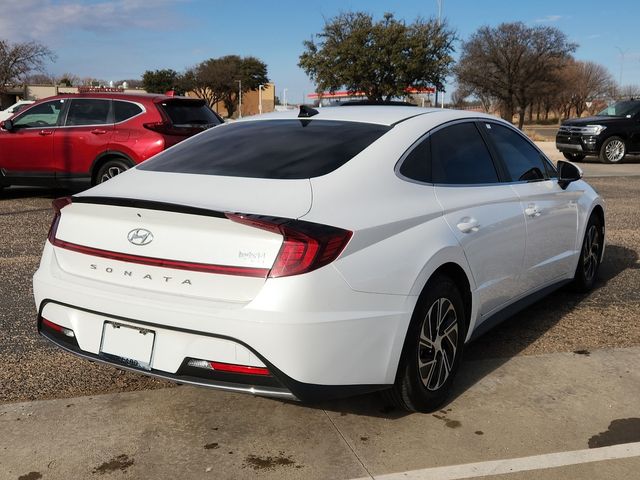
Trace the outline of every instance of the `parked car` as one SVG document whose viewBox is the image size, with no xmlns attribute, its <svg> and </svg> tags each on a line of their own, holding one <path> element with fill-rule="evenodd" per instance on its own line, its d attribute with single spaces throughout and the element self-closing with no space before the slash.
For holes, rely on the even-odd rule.
<svg viewBox="0 0 640 480">
<path fill-rule="evenodd" d="M 160 95 L 140 94 L 91 93 L 61 95 L 41 100 L 0 124 L 0 188 L 10 185 L 67 185 L 78 182 L 89 185 L 99 184 L 187 138 L 223 121 L 206 104 L 204 100 Z"/>
<path fill-rule="evenodd" d="M 110 181 L 75 196 L 54 200 L 55 216 L 34 283 L 38 332 L 58 346 L 79 356 L 158 377 L 230 391 L 310 401 L 384 390 L 399 407 L 414 411 L 431 411 L 445 401 L 461 361 L 465 344 L 501 320 L 566 283 L 583 292 L 593 287 L 606 244 L 604 200 L 583 180 L 579 167 L 561 160 L 557 169 L 529 139 L 505 121 L 473 112 L 394 106 L 346 106 L 270 114 L 217 127 L 186 141 Z"/>
<path fill-rule="evenodd" d="M 608 163 L 621 163 L 624 159 L 626 154 L 640 154 L 640 100 L 629 100 L 618 102 L 609 106 L 593 117 L 571 119 L 563 122 L 558 130 L 556 138 L 556 147 L 568 160 L 580 161 L 589 155 L 598 156 L 601 162 Z"/>
<path fill-rule="evenodd" d="M 34 101 L 26 100 L 21 100 L 4 110 L 0 110 L 0 121 L 4 121 L 17 113 L 21 110 L 25 108 L 25 107 L 34 103 Z"/>
</svg>

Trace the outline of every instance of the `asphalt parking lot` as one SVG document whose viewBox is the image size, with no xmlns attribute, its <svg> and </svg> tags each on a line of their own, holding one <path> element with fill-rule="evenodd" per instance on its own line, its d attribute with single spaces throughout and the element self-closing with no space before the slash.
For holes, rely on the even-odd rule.
<svg viewBox="0 0 640 480">
<path fill-rule="evenodd" d="M 0 478 L 148 478 L 368 478 L 416 469 L 420 472 L 391 478 L 472 478 L 468 472 L 501 472 L 500 467 L 486 461 L 513 459 L 505 466 L 508 480 L 538 478 L 632 478 L 640 467 L 640 376 L 640 163 L 634 161 L 621 165 L 582 164 L 589 180 L 607 201 L 607 251 L 596 290 L 588 295 L 578 295 L 562 290 L 536 304 L 469 345 L 454 401 L 433 415 L 404 415 L 389 408 L 376 394 L 313 407 L 174 385 L 76 359 L 43 342 L 35 333 L 35 309 L 31 294 L 31 281 L 50 222 L 50 200 L 66 192 L 12 187 L 0 195 L 0 272 L 0 299 Z M 434 468 L 473 463 L 458 473 Z M 594 464 L 593 453 L 579 453 L 594 447 L 605 456 Z M 527 463 L 552 470 L 526 469 Z"/>
</svg>

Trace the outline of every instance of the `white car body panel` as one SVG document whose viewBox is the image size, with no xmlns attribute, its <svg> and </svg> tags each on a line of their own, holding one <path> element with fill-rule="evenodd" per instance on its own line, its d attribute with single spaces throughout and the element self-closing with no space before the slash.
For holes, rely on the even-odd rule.
<svg viewBox="0 0 640 480">
<path fill-rule="evenodd" d="M 427 132 L 449 121 L 492 117 L 476 113 L 402 107 L 325 107 L 311 122 L 323 119 L 384 124 L 401 122 L 334 172 L 310 179 L 282 180 L 155 172 L 135 168 L 77 196 L 80 202 L 63 207 L 56 239 L 115 252 L 184 261 L 270 269 L 283 246 L 283 236 L 216 216 L 161 210 L 164 203 L 222 213 L 229 212 L 295 219 L 352 231 L 354 235 L 335 261 L 311 272 L 278 278 L 256 278 L 210 273 L 179 271 L 161 266 L 139 265 L 112 259 L 98 258 L 46 244 L 40 266 L 34 277 L 34 295 L 41 317 L 74 331 L 83 354 L 99 359 L 102 324 L 110 319 L 156 331 L 156 342 L 151 367 L 153 372 L 176 374 L 186 357 L 272 368 L 303 387 L 358 386 L 384 387 L 393 384 L 410 320 L 421 291 L 437 269 L 453 265 L 466 277 L 470 309 L 467 339 L 493 314 L 550 285 L 573 278 L 588 218 L 596 207 L 605 208 L 602 200 L 586 182 L 576 180 L 563 191 L 554 180 L 534 183 L 503 183 L 490 186 L 446 186 L 407 181 L 393 171 L 405 152 Z M 155 241 L 143 247 L 130 244 L 126 235 L 137 227 L 153 231 Z M 158 202 L 159 209 L 103 204 L 114 198 Z M 297 118 L 295 112 L 283 112 L 237 122 Z M 457 226 L 469 216 L 478 221 L 478 228 L 465 233 Z M 541 215 L 529 219 L 525 212 L 531 202 L 537 204 Z M 191 283 L 179 283 L 184 275 Z"/>
<path fill-rule="evenodd" d="M 526 221 L 527 242 L 524 266 L 522 274 L 523 292 L 531 291 L 557 280 L 566 278 L 580 253 L 582 236 L 578 238 L 578 209 L 576 203 L 582 192 L 571 190 L 563 190 L 556 181 L 549 180 L 543 182 L 521 183 L 512 186 L 520 198 Z"/>
<path fill-rule="evenodd" d="M 16 113 L 21 110 L 19 107 L 25 108 L 25 106 L 35 103 L 34 101 L 26 100 L 21 100 L 4 110 L 0 110 L 0 121 L 6 120 L 12 117 Z"/>
<path fill-rule="evenodd" d="M 249 212 L 257 214 L 265 214 L 289 218 L 299 218 L 309 211 L 312 201 L 312 193 L 309 180 L 271 180 L 251 178 L 229 177 L 142 171 L 134 168 L 106 183 L 100 184 L 77 196 L 132 198 L 181 205 L 224 212 Z M 176 189 L 176 182 L 179 178 L 181 188 Z"/>
<path fill-rule="evenodd" d="M 508 303 L 510 299 L 522 292 L 520 277 L 525 248 L 526 235 L 524 220 L 518 197 L 509 184 L 496 186 L 481 186 L 455 187 L 439 186 L 435 187 L 436 195 L 443 208 L 444 217 L 464 251 L 476 285 L 476 295 L 479 315 L 485 315 L 489 312 Z M 462 232 L 458 226 L 469 222 L 476 222 L 478 226 L 469 231 Z"/>
</svg>

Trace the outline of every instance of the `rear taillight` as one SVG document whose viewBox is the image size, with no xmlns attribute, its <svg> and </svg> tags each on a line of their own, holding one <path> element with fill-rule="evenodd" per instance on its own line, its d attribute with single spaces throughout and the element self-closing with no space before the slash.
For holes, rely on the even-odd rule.
<svg viewBox="0 0 640 480">
<path fill-rule="evenodd" d="M 147 129 L 161 134 L 168 135 L 185 135 L 185 133 L 182 129 L 178 129 L 174 128 L 170 122 L 152 122 L 148 123 L 144 123 L 143 127 Z"/>
<path fill-rule="evenodd" d="M 68 205 L 72 203 L 72 197 L 61 197 L 53 200 L 52 205 L 54 212 L 54 217 L 49 231 L 48 238 L 51 243 L 55 244 L 55 238 L 59 223 L 61 215 L 61 210 Z"/>
<path fill-rule="evenodd" d="M 352 232 L 343 229 L 309 222 L 251 215 L 233 214 L 229 213 L 225 215 L 232 221 L 283 235 L 283 243 L 268 276 L 273 278 L 296 275 L 313 271 L 334 261 L 342 252 L 352 236 Z"/>
</svg>

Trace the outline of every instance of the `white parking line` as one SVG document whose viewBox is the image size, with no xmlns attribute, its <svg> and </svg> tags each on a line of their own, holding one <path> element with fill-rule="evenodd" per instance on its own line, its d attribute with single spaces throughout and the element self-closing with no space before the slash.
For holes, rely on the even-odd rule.
<svg viewBox="0 0 640 480">
<path fill-rule="evenodd" d="M 482 477 L 487 476 L 537 470 L 602 461 L 628 458 L 640 456 L 640 442 L 598 448 L 554 453 L 517 458 L 432 468 L 372 476 L 376 480 L 457 480 Z"/>
</svg>

